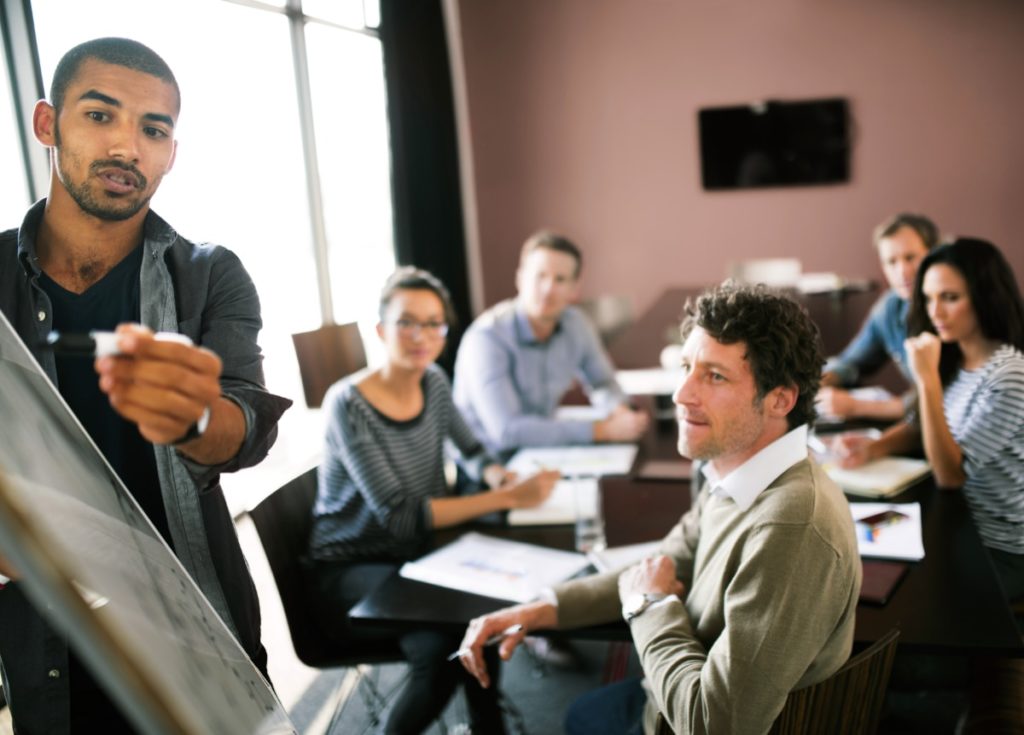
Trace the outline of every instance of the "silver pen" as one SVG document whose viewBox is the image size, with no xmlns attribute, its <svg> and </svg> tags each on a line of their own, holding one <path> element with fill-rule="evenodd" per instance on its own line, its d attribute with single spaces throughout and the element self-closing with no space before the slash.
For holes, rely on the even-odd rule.
<svg viewBox="0 0 1024 735">
<path fill-rule="evenodd" d="M 508 637 L 523 631 L 523 625 L 519 624 L 515 624 L 492 636 L 485 641 L 484 646 L 491 646 L 499 643 Z M 463 647 L 457 650 L 448 656 L 447 660 L 452 661 L 464 655 L 471 653 L 471 649 Z"/>
</svg>

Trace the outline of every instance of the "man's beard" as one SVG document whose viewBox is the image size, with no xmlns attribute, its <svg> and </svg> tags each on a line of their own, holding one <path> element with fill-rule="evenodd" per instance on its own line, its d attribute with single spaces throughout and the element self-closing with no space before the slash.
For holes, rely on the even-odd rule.
<svg viewBox="0 0 1024 735">
<path fill-rule="evenodd" d="M 131 173 L 136 179 L 138 191 L 145 191 L 148 183 L 146 178 L 136 168 L 114 160 L 102 160 L 92 162 L 89 167 L 89 174 L 81 183 L 75 183 L 65 173 L 64 161 L 65 151 L 58 147 L 56 156 L 59 179 L 67 192 L 81 209 L 88 214 L 105 221 L 124 221 L 134 216 L 146 206 L 150 200 L 150 196 L 133 199 L 114 199 L 102 201 L 95 196 L 89 183 L 92 176 L 102 169 L 117 168 Z M 67 156 L 74 158 L 73 154 L 68 153 Z"/>
</svg>

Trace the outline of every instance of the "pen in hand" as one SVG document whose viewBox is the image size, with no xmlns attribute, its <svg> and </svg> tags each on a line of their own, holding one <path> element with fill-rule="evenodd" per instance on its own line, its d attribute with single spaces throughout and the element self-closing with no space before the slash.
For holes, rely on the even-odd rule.
<svg viewBox="0 0 1024 735">
<path fill-rule="evenodd" d="M 519 624 L 515 624 L 490 637 L 485 641 L 484 646 L 491 646 L 499 643 L 508 637 L 523 631 L 523 625 Z M 471 653 L 471 649 L 463 647 L 457 650 L 448 656 L 447 660 L 452 661 L 464 655 Z"/>
</svg>

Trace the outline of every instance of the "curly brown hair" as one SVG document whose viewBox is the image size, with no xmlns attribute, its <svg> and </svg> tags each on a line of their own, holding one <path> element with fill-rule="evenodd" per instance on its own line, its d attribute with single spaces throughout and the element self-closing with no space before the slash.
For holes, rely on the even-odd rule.
<svg viewBox="0 0 1024 735">
<path fill-rule="evenodd" d="M 786 418 L 790 429 L 812 421 L 816 418 L 815 397 L 819 387 L 824 360 L 819 329 L 802 306 L 789 296 L 761 285 L 750 286 L 727 283 L 702 293 L 695 301 L 687 300 L 681 332 L 684 343 L 694 327 L 699 327 L 722 344 L 744 343 L 746 347 L 745 357 L 750 364 L 760 400 L 770 391 L 778 386 L 796 387 L 798 394 L 796 403 Z"/>
</svg>

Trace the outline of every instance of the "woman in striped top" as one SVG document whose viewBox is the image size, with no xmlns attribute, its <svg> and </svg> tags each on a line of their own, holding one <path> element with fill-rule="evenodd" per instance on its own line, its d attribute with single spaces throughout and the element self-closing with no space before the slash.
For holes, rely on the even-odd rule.
<svg viewBox="0 0 1024 735">
<path fill-rule="evenodd" d="M 876 441 L 854 447 L 846 462 L 849 467 L 878 456 L 904 453 L 922 445 L 939 487 L 962 487 L 974 520 L 1011 600 L 1024 598 L 1024 305 L 1010 266 L 998 249 L 986 241 L 964 238 L 936 248 L 920 263 L 908 323 L 907 355 L 919 398 L 918 421 L 895 426 Z"/>
<path fill-rule="evenodd" d="M 452 309 L 446 288 L 430 273 L 403 267 L 390 277 L 382 292 L 377 330 L 386 350 L 385 365 L 367 374 L 353 376 L 333 386 L 324 401 L 328 416 L 324 462 L 321 466 L 310 548 L 313 564 L 316 612 L 325 629 L 341 639 L 367 638 L 367 632 L 351 630 L 346 619 L 348 610 L 403 563 L 426 549 L 432 529 L 452 526 L 495 511 L 538 505 L 550 495 L 559 473 L 546 471 L 520 482 L 486 454 L 455 408 L 447 378 L 434 362 L 443 350 Z M 400 635 L 397 640 L 413 671 L 391 712 L 386 728 L 387 733 L 421 733 L 443 710 L 459 682 L 464 683 L 473 732 L 504 733 L 494 688 L 485 691 L 446 655 L 458 648 L 460 637 L 426 630 Z M 494 489 L 470 495 L 451 498 L 444 471 L 444 453 L 447 440 L 460 452 L 464 471 Z M 491 662 L 497 674 L 497 657 Z"/>
</svg>

